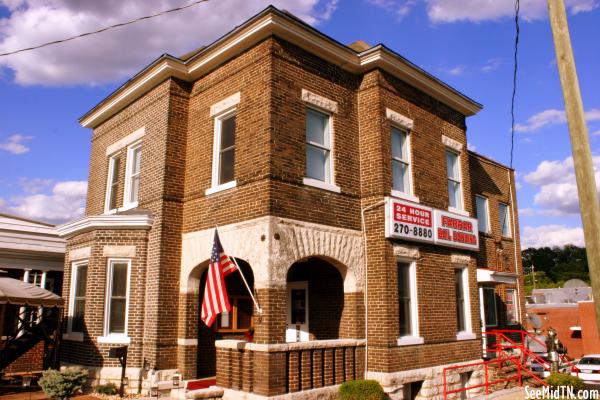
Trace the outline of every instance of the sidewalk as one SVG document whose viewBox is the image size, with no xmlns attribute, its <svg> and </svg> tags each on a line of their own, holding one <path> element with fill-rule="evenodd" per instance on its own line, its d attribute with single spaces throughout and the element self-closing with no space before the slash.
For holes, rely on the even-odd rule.
<svg viewBox="0 0 600 400">
<path fill-rule="evenodd" d="M 499 400 L 521 400 L 525 398 L 525 392 L 523 387 L 518 387 L 514 388 L 496 391 L 488 395 L 483 395 L 471 398 L 473 400 L 492 400 L 490 399 Z"/>
</svg>

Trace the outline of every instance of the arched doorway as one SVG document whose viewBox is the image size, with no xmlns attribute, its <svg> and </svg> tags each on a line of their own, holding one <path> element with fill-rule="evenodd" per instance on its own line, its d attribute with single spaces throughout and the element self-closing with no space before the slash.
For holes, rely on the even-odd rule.
<svg viewBox="0 0 600 400">
<path fill-rule="evenodd" d="M 225 277 L 225 283 L 231 307 L 231 312 L 218 315 L 212 327 L 207 327 L 200 319 L 200 311 L 198 311 L 198 335 L 197 358 L 197 378 L 216 376 L 216 357 L 215 340 L 227 339 L 246 340 L 253 326 L 253 321 L 255 310 L 253 303 L 239 273 L 235 272 Z M 236 259 L 244 275 L 251 290 L 254 290 L 254 277 L 250 265 L 244 260 Z M 208 269 L 204 269 L 199 284 L 199 299 L 198 310 L 201 310 L 207 273 Z"/>
<path fill-rule="evenodd" d="M 344 308 L 344 285 L 343 278 L 339 270 L 330 262 L 325 259 L 316 257 L 311 257 L 295 262 L 287 272 L 286 332 L 286 342 L 334 339 L 340 338 L 341 321 Z"/>
</svg>

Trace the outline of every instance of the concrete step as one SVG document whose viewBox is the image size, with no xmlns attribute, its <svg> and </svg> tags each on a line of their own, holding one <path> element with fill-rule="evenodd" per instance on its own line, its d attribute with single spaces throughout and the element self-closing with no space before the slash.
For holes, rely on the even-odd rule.
<svg viewBox="0 0 600 400">
<path fill-rule="evenodd" d="M 186 399 L 221 399 L 224 392 L 222 388 L 215 386 L 207 388 L 188 391 L 185 396 Z"/>
</svg>

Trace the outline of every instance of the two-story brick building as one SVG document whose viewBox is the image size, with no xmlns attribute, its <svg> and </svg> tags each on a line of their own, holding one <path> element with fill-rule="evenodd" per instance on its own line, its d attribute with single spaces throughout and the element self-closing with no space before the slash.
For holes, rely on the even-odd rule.
<svg viewBox="0 0 600 400">
<path fill-rule="evenodd" d="M 394 398 L 433 397 L 441 393 L 439 374 L 443 367 L 482 359 L 481 320 L 498 325 L 509 319 L 518 324 L 522 313 L 519 246 L 513 171 L 467 150 L 466 118 L 478 112 L 481 106 L 382 45 L 369 46 L 362 42 L 346 47 L 285 12 L 270 7 L 215 42 L 181 58 L 163 55 L 82 117 L 81 125 L 93 129 L 86 217 L 58 228 L 67 241 L 64 296 L 69 305 L 63 352 L 64 361 L 93 369 L 98 380 L 118 378 L 117 360 L 108 356 L 109 348 L 127 344 L 129 389 L 148 388 L 152 380 L 166 381 L 177 370 L 187 379 L 214 375 L 228 398 L 239 398 L 244 391 L 259 397 L 309 390 L 321 396 L 343 381 L 365 376 L 378 379 Z M 225 252 L 239 261 L 262 309 L 256 310 L 236 273 L 226 279 L 233 309 L 209 329 L 200 322 L 199 311 L 214 231 L 218 225 Z M 480 379 L 481 372 L 466 370 L 452 382 L 456 386 Z M 252 343 L 243 340 L 251 326 L 254 331 Z"/>
</svg>

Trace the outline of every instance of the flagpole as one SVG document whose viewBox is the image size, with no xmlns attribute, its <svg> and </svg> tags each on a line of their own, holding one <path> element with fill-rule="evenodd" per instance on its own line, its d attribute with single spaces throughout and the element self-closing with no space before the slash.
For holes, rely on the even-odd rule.
<svg viewBox="0 0 600 400">
<path fill-rule="evenodd" d="M 236 266 L 239 273 L 256 307 L 259 315 L 262 315 L 262 310 L 259 305 L 250 288 L 241 269 L 238 264 L 235 258 L 236 257 L 230 257 L 230 258 L 234 263 Z"/>
</svg>

